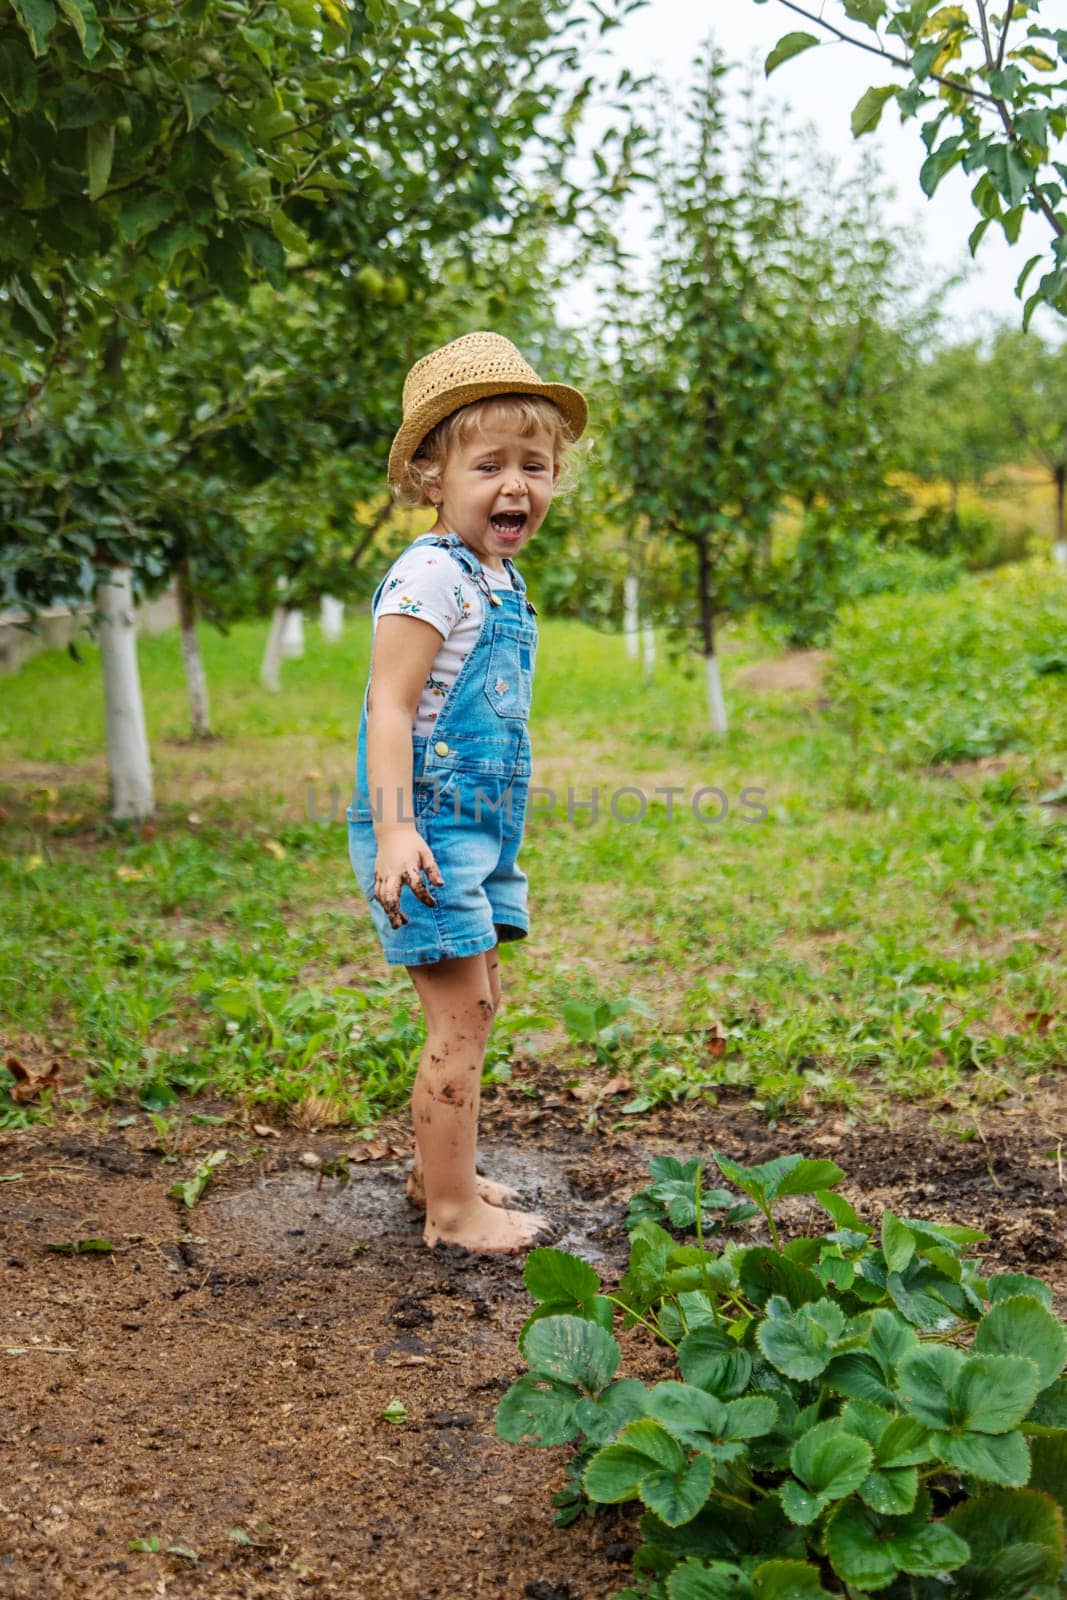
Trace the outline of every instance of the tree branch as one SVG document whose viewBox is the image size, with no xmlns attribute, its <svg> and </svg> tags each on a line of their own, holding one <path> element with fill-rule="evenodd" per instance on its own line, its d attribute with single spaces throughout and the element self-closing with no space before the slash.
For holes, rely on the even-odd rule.
<svg viewBox="0 0 1067 1600">
<path fill-rule="evenodd" d="M 875 45 L 847 33 L 817 14 L 811 12 L 792 0 L 778 0 L 782 5 L 834 35 L 842 41 L 874 54 L 907 71 L 912 72 L 912 64 L 909 59 L 894 55 L 880 44 Z M 996 104 L 994 97 L 957 78 L 930 73 L 930 79 L 960 92 L 976 100 L 991 104 Z"/>
</svg>

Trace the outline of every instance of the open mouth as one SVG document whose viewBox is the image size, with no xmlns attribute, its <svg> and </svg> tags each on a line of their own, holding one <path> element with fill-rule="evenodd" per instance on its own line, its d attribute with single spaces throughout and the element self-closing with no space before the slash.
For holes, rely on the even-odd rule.
<svg viewBox="0 0 1067 1600">
<path fill-rule="evenodd" d="M 504 536 L 519 536 L 525 527 L 528 519 L 527 513 L 512 512 L 494 514 L 490 519 L 490 524 L 495 532 Z"/>
</svg>

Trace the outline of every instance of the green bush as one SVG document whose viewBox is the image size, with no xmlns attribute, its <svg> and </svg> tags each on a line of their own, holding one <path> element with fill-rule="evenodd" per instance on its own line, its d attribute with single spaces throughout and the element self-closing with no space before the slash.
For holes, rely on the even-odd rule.
<svg viewBox="0 0 1067 1600">
<path fill-rule="evenodd" d="M 877 1592 L 890 1600 L 1052 1600 L 1062 1594 L 1067 1473 L 1067 1336 L 1045 1282 L 1024 1274 L 983 1275 L 965 1249 L 986 1237 L 975 1229 L 883 1216 L 877 1234 L 835 1190 L 845 1174 L 832 1163 L 791 1155 L 748 1169 L 715 1154 L 719 1172 L 739 1193 L 702 1189 L 703 1162 L 656 1158 L 649 1167 L 655 1181 L 631 1205 L 629 1267 L 615 1295 L 604 1294 L 594 1269 L 567 1252 L 539 1248 L 528 1255 L 524 1278 L 537 1305 L 519 1337 L 529 1372 L 512 1385 L 496 1411 L 497 1430 L 507 1440 L 545 1446 L 576 1444 L 569 1487 L 555 1497 L 561 1524 L 599 1505 L 638 1502 L 644 1507 L 631 1585 L 614 1600 L 812 1600 Z M 624 1329 L 638 1325 L 676 1353 L 679 1377 L 651 1385 L 618 1375 L 622 1352 L 611 1330 L 620 1312 Z M 781 1238 L 778 1207 L 801 1196 L 830 1217 L 829 1230 Z M 704 1240 L 759 1213 L 765 1217 L 770 1243 L 708 1250 Z"/>
<path fill-rule="evenodd" d="M 958 582 L 965 565 L 960 554 L 935 555 L 908 545 L 885 545 L 869 532 L 806 525 L 791 555 L 772 564 L 762 588 L 764 617 L 786 648 L 822 647 L 829 644 L 840 608 L 847 602 L 882 593 L 919 594 L 948 590 Z"/>
<path fill-rule="evenodd" d="M 1007 528 L 984 507 L 964 506 L 956 507 L 930 506 L 907 529 L 907 544 L 929 556 L 937 558 L 958 558 L 968 570 L 978 571 L 1025 559 L 1031 552 L 1034 530 L 1027 527 Z"/>
</svg>

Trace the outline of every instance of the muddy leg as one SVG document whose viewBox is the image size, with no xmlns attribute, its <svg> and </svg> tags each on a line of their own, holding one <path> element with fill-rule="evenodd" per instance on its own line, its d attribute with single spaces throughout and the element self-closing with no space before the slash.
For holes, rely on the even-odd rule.
<svg viewBox="0 0 1067 1600">
<path fill-rule="evenodd" d="M 513 1207 L 519 1202 L 520 1196 L 517 1191 L 505 1184 L 479 1176 L 475 1179 L 478 1196 L 489 1204 L 501 1207 Z M 494 1018 L 499 1008 L 501 995 L 499 946 L 494 946 L 484 957 Z M 411 1204 L 418 1209 L 424 1209 L 426 1203 L 421 1156 L 416 1143 L 416 1153 L 411 1173 L 408 1180 L 406 1191 Z"/>
<path fill-rule="evenodd" d="M 427 1035 L 412 1095 L 413 1120 L 427 1207 L 424 1241 L 431 1246 L 442 1240 L 478 1252 L 509 1253 L 527 1248 L 547 1222 L 539 1215 L 508 1210 L 488 1203 L 478 1192 L 475 1165 L 481 1075 L 487 1041 L 495 1010 L 486 960 L 483 954 L 407 968 L 426 1014 Z"/>
</svg>

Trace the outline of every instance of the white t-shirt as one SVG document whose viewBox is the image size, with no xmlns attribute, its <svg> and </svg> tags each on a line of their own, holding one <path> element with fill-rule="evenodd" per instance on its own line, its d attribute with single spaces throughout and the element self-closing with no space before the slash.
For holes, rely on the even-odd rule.
<svg viewBox="0 0 1067 1600">
<path fill-rule="evenodd" d="M 476 586 L 446 548 L 422 544 L 405 551 L 390 567 L 374 618 L 374 629 L 380 616 L 392 614 L 409 615 L 431 623 L 442 635 L 443 643 L 435 658 L 420 697 L 413 731 L 421 735 L 430 733 L 462 664 L 479 636 L 486 602 Z M 482 569 L 491 588 L 512 589 L 511 576 L 483 564 Z"/>
</svg>

